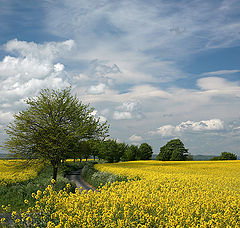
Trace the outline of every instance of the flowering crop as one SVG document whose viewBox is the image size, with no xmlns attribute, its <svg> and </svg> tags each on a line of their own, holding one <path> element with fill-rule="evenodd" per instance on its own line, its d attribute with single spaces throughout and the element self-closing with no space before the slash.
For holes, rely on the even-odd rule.
<svg viewBox="0 0 240 228">
<path fill-rule="evenodd" d="M 23 181 L 36 177 L 38 173 L 42 167 L 43 166 L 37 163 L 38 162 L 33 162 L 29 165 L 28 166 L 24 166 L 25 162 L 24 164 L 25 161 L 21 160 L 0 160 L 0 186 L 2 185 L 6 185 L 9 183 L 14 183 Z"/>
<path fill-rule="evenodd" d="M 115 182 L 110 185 L 106 185 L 98 189 L 98 192 L 86 191 L 80 192 L 77 188 L 75 193 L 69 192 L 68 187 L 58 192 L 54 191 L 54 186 L 49 185 L 43 192 L 39 191 L 32 196 L 36 199 L 35 207 L 29 208 L 27 212 L 21 214 L 21 222 L 22 226 L 55 227 L 167 227 L 240 227 L 240 174 L 239 176 L 240 165 L 239 161 L 184 162 L 139 161 L 108 164 L 96 164 L 95 168 L 102 171 L 130 177 L 128 182 Z"/>
</svg>

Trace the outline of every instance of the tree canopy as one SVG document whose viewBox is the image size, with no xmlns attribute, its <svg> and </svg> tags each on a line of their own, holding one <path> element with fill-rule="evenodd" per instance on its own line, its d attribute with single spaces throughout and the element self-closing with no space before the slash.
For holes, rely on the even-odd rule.
<svg viewBox="0 0 240 228">
<path fill-rule="evenodd" d="M 123 155 L 122 160 L 125 161 L 133 161 L 137 159 L 138 147 L 137 145 L 131 145 L 127 147 Z"/>
<path fill-rule="evenodd" d="M 127 146 L 126 145 L 125 143 L 117 143 L 116 140 L 108 139 L 109 140 L 104 141 L 99 144 L 99 158 L 106 160 L 106 161 L 111 163 L 114 162 L 119 162 L 121 159 Z"/>
<path fill-rule="evenodd" d="M 45 89 L 41 90 L 40 95 L 36 97 L 27 99 L 26 102 L 28 108 L 14 115 L 14 120 L 8 126 L 6 132 L 9 137 L 4 144 L 4 148 L 15 154 L 17 156 L 27 159 L 38 159 L 50 162 L 53 168 L 53 178 L 57 179 L 57 171 L 61 161 L 69 157 L 71 152 L 75 152 L 81 146 L 80 142 L 90 139 L 101 139 L 106 137 L 108 132 L 108 126 L 106 122 L 102 123 L 100 122 L 99 118 L 95 118 L 92 114 L 94 108 L 90 108 L 88 104 L 84 104 L 75 96 L 71 96 L 71 88 L 67 88 L 62 90 L 55 90 Z M 76 148 L 72 148 L 75 144 Z"/>
<path fill-rule="evenodd" d="M 180 161 L 187 160 L 188 153 L 188 149 L 185 148 L 184 145 L 180 139 L 174 139 L 170 141 L 167 144 L 160 148 L 160 152 L 156 158 L 157 160 L 168 161 Z"/>
<path fill-rule="evenodd" d="M 153 153 L 152 148 L 149 144 L 145 143 L 142 143 L 138 149 L 137 152 L 136 159 L 139 160 L 147 160 L 151 159 Z"/>
<path fill-rule="evenodd" d="M 214 157 L 210 160 L 237 160 L 237 155 L 229 152 L 222 152 L 220 156 Z"/>
</svg>

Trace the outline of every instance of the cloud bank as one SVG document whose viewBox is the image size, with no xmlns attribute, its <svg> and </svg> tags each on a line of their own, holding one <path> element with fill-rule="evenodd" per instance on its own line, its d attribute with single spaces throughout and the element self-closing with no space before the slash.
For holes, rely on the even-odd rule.
<svg viewBox="0 0 240 228">
<path fill-rule="evenodd" d="M 222 120 L 218 119 L 213 119 L 209 120 L 204 120 L 196 122 L 188 120 L 189 121 L 183 122 L 175 126 L 171 125 L 165 125 L 160 127 L 155 131 L 150 131 L 149 133 L 153 135 L 155 134 L 159 135 L 163 137 L 167 137 L 178 136 L 182 134 L 180 133 L 191 132 L 201 132 L 201 133 L 210 131 L 214 131 L 223 130 L 224 128 L 224 123 Z"/>
</svg>

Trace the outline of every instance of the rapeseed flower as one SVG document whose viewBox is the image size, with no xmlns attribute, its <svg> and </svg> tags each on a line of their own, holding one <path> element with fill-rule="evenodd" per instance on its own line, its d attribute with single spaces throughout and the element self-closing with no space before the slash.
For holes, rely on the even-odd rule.
<svg viewBox="0 0 240 228">
<path fill-rule="evenodd" d="M 128 181 L 116 182 L 104 185 L 98 189 L 98 192 L 88 191 L 80 191 L 76 189 L 74 194 L 68 191 L 69 186 L 57 193 L 50 184 L 44 191 L 44 194 L 38 192 L 32 195 L 36 198 L 38 196 L 35 206 L 21 215 L 22 224 L 30 224 L 41 227 L 129 227 L 240 227 L 240 177 L 239 173 L 240 167 L 240 161 L 179 162 L 143 161 L 100 164 L 95 165 L 95 168 L 103 172 L 107 172 L 128 177 Z"/>
</svg>

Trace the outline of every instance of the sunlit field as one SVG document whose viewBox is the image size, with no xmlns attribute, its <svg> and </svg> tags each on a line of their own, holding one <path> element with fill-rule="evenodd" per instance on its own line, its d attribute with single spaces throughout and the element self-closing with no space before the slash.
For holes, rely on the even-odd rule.
<svg viewBox="0 0 240 228">
<path fill-rule="evenodd" d="M 42 167 L 43 166 L 37 163 L 38 162 L 33 162 L 30 164 L 26 165 L 25 161 L 21 160 L 0 160 L 0 186 L 2 185 L 6 185 L 6 184 L 19 182 L 34 178 L 35 177 L 36 177 L 38 173 Z"/>
<path fill-rule="evenodd" d="M 129 182 L 116 182 L 110 185 L 106 185 L 100 188 L 98 192 L 82 192 L 70 193 L 67 186 L 63 191 L 57 192 L 54 191 L 54 184 L 49 186 L 44 192 L 39 191 L 32 196 L 36 199 L 36 204 L 34 208 L 29 208 L 27 212 L 22 214 L 22 220 L 16 219 L 16 223 L 44 227 L 145 227 L 240 227 L 240 177 L 239 173 L 240 169 L 240 161 L 185 162 L 138 161 L 137 161 L 111 164 L 99 164 L 95 165 L 96 169 L 103 171 L 130 177 Z"/>
<path fill-rule="evenodd" d="M 82 160 L 78 159 L 75 159 L 75 162 L 85 161 L 97 161 L 100 159 L 96 158 L 95 160 L 93 158 L 89 158 L 87 159 L 83 158 Z M 67 159 L 66 162 L 74 162 L 74 159 Z"/>
</svg>

